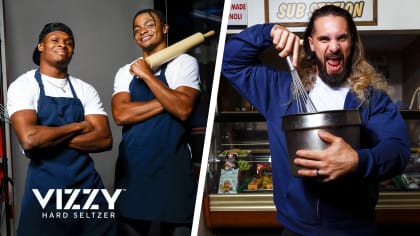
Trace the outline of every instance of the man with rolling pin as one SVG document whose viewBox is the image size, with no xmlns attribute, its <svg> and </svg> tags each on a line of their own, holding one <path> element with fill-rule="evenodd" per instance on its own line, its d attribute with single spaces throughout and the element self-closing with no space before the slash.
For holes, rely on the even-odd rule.
<svg viewBox="0 0 420 236">
<path fill-rule="evenodd" d="M 350 14 L 344 9 L 331 5 L 327 5 L 313 12 L 303 37 L 303 49 L 300 51 L 300 38 L 286 28 L 278 24 L 263 24 L 250 27 L 229 40 L 226 45 L 222 66 L 222 73 L 233 85 L 266 119 L 271 153 L 274 201 L 277 209 L 277 218 L 283 227 L 282 236 L 313 235 L 330 236 L 355 235 L 376 235 L 375 216 L 375 207 L 378 200 L 378 182 L 389 179 L 403 171 L 410 156 L 409 142 L 404 122 L 397 107 L 387 94 L 387 83 L 365 59 L 362 44 L 355 24 Z M 289 164 L 285 134 L 282 130 L 282 116 L 296 114 L 298 109 L 297 101 L 292 99 L 292 77 L 289 71 L 282 71 L 261 63 L 257 59 L 258 55 L 269 47 L 275 47 L 280 58 L 292 57 L 293 64 L 297 69 L 317 110 L 324 111 L 350 109 L 359 109 L 362 122 L 359 149 L 354 149 L 341 138 L 323 130 L 318 131 L 318 136 L 329 146 L 323 150 L 298 150 L 293 163 L 301 168 L 296 176 L 292 176 Z"/>
<path fill-rule="evenodd" d="M 133 19 L 133 32 L 136 43 L 143 51 L 143 56 L 133 61 L 119 69 L 115 77 L 114 90 L 112 101 L 112 113 L 116 124 L 123 127 L 122 140 L 119 147 L 119 154 L 116 166 L 115 189 L 126 189 L 120 196 L 116 204 L 120 235 L 147 235 L 152 222 L 160 222 L 160 229 L 161 235 L 190 235 L 194 209 L 197 184 L 194 175 L 190 151 L 186 139 L 188 134 L 186 122 L 193 110 L 194 104 L 200 93 L 200 85 L 198 65 L 197 60 L 187 54 L 182 54 L 172 59 L 168 62 L 161 60 L 162 65 L 153 67 L 147 63 L 147 59 L 153 55 L 157 55 L 167 47 L 166 39 L 169 28 L 162 13 L 153 9 L 145 9 L 138 12 Z"/>
</svg>

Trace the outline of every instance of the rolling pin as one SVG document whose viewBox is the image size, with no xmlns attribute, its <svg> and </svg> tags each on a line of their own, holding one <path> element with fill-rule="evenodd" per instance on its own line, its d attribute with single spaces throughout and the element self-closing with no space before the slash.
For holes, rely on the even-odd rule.
<svg viewBox="0 0 420 236">
<path fill-rule="evenodd" d="M 154 70 L 161 65 L 171 60 L 192 48 L 202 43 L 207 38 L 215 34 L 215 31 L 210 31 L 205 34 L 200 33 L 196 33 L 158 52 L 149 56 L 145 60 L 153 70 Z"/>
</svg>

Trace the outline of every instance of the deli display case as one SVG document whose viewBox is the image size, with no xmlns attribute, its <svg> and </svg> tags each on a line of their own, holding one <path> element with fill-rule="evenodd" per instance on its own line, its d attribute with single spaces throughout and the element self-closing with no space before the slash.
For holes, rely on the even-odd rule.
<svg viewBox="0 0 420 236">
<path fill-rule="evenodd" d="M 264 118 L 246 101 L 239 96 L 222 77 L 219 93 L 218 108 L 216 112 L 210 149 L 203 206 L 205 219 L 207 226 L 214 229 L 221 228 L 235 228 L 282 227 L 275 219 L 276 210 L 273 201 L 271 178 L 271 159 L 266 124 Z M 405 120 L 410 134 L 411 148 L 411 158 L 404 173 L 391 179 L 380 183 L 380 197 L 376 208 L 378 225 L 416 225 L 420 223 L 420 111 L 400 111 Z"/>
</svg>

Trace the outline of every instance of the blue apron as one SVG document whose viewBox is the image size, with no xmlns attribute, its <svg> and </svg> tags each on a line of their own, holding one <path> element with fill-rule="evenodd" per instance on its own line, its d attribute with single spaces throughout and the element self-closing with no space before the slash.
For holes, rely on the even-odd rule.
<svg viewBox="0 0 420 236">
<path fill-rule="evenodd" d="M 192 223 L 195 200 L 196 186 L 190 152 L 187 144 L 185 123 L 165 111 L 147 120 L 123 127 L 122 140 L 119 147 L 119 156 L 117 160 L 115 187 L 119 189 L 126 189 L 117 200 L 117 211 L 120 216 L 134 219 L 178 223 Z M 129 89 L 132 101 L 148 101 L 156 98 L 144 81 L 134 77 L 129 85 Z M 166 65 L 161 68 L 159 79 L 168 86 L 165 75 Z"/>
<path fill-rule="evenodd" d="M 105 189 L 100 177 L 94 167 L 94 163 L 88 154 L 63 146 L 59 147 L 40 149 L 26 153 L 30 160 L 28 168 L 18 231 L 18 236 L 27 235 L 70 235 L 115 235 L 116 229 L 115 219 L 96 218 L 92 219 L 81 218 L 79 213 L 84 214 L 89 213 L 89 210 L 63 210 L 57 209 L 56 200 L 56 195 L 54 193 L 46 206 L 43 210 L 31 189 L 37 189 L 44 198 L 49 189 L 61 189 L 64 193 L 64 189 Z M 74 98 L 60 97 L 50 97 L 45 95 L 44 88 L 39 70 L 36 70 L 35 76 L 40 88 L 40 94 L 37 115 L 39 125 L 54 127 L 76 122 L 84 121 L 84 109 L 80 100 L 79 100 L 69 79 L 67 78 Z M 102 195 L 98 194 L 93 204 L 98 204 L 100 210 L 107 209 L 108 205 Z M 83 206 L 89 195 L 80 194 L 74 203 Z M 63 209 L 69 198 L 70 194 L 63 194 Z"/>
</svg>

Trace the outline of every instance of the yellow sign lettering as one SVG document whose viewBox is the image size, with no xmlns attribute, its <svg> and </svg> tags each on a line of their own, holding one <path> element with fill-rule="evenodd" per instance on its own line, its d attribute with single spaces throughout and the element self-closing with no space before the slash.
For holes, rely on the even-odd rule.
<svg viewBox="0 0 420 236">
<path fill-rule="evenodd" d="M 363 1 L 359 1 L 361 2 L 332 2 L 328 3 L 324 2 L 314 2 L 310 5 L 309 10 L 308 17 L 310 18 L 312 14 L 315 10 L 324 6 L 328 4 L 337 6 L 344 9 L 348 11 L 353 18 L 362 17 L 363 15 L 364 6 L 365 2 Z"/>
<path fill-rule="evenodd" d="M 303 18 L 305 14 L 306 6 L 304 3 L 282 3 L 278 6 L 278 10 L 276 15 L 278 19 L 283 19 L 290 18 L 288 19 L 295 18 Z"/>
</svg>

